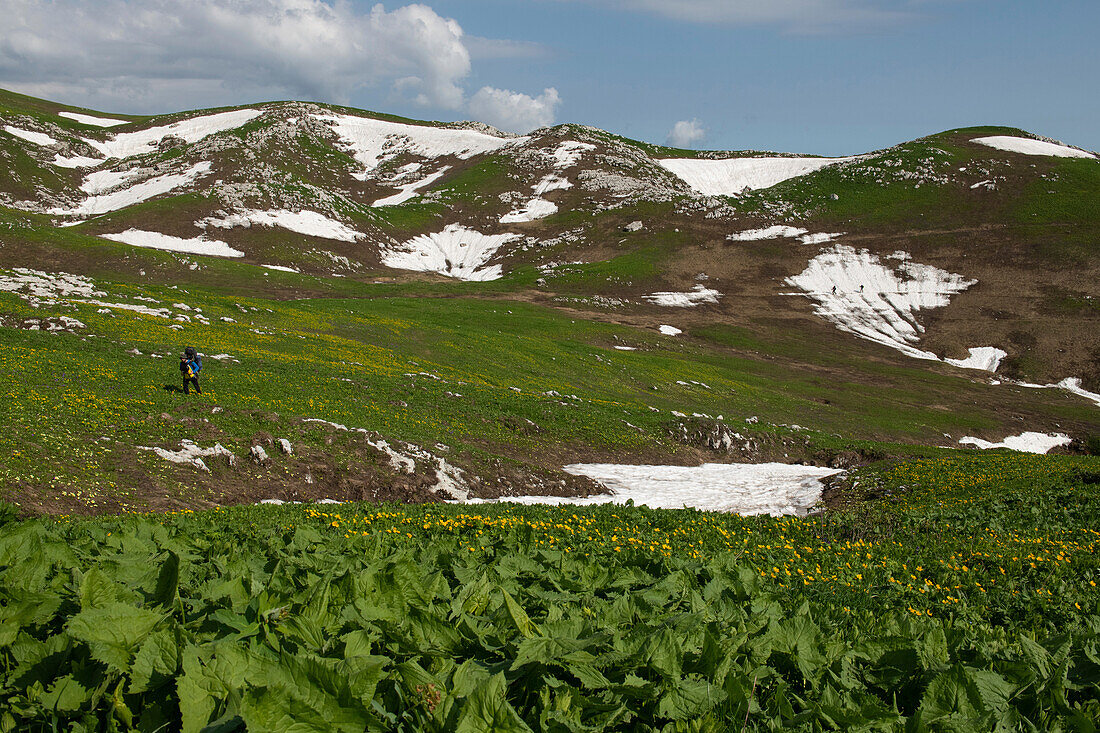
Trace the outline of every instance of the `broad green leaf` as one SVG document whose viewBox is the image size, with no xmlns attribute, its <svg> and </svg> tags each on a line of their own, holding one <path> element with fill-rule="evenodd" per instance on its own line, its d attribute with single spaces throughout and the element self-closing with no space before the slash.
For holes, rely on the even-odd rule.
<svg viewBox="0 0 1100 733">
<path fill-rule="evenodd" d="M 70 621 L 67 628 L 69 635 L 88 644 L 93 657 L 124 673 L 128 671 L 134 650 L 164 617 L 148 610 L 119 603 L 109 603 L 103 606 L 83 610 Z"/>
<path fill-rule="evenodd" d="M 179 668 L 179 657 L 180 651 L 174 634 L 168 630 L 160 630 L 151 634 L 144 642 L 136 654 L 130 672 L 130 685 L 127 694 L 137 694 L 157 688 L 175 676 Z"/>
<path fill-rule="evenodd" d="M 726 699 L 726 693 L 720 688 L 700 679 L 685 679 L 670 684 L 671 689 L 661 697 L 658 707 L 658 714 L 663 718 L 674 720 L 686 720 L 703 716 Z"/>
<path fill-rule="evenodd" d="M 528 638 L 541 634 L 536 624 L 530 619 L 528 615 L 507 590 L 501 588 L 508 614 L 520 634 Z"/>
<path fill-rule="evenodd" d="M 455 733 L 532 733 L 531 729 L 519 716 L 505 698 L 506 684 L 504 674 L 497 674 L 476 687 L 464 701 L 457 722 Z"/>
</svg>

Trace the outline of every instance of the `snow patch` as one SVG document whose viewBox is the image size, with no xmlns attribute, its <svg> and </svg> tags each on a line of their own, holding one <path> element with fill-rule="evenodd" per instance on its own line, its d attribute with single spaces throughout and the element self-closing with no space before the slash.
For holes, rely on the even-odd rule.
<svg viewBox="0 0 1100 733">
<path fill-rule="evenodd" d="M 271 270 L 286 272 L 291 273 L 297 273 L 301 272 L 297 269 L 292 267 L 286 266 L 267 264 L 262 264 L 261 267 Z"/>
<path fill-rule="evenodd" d="M 961 368 L 975 369 L 995 372 L 1003 359 L 1007 356 L 1007 352 L 995 347 L 977 347 L 968 349 L 970 355 L 964 359 L 944 359 L 945 362 Z"/>
<path fill-rule="evenodd" d="M 526 504 L 587 505 L 609 503 L 621 504 L 631 500 L 637 505 L 668 509 L 690 508 L 750 515 L 803 515 L 819 501 L 823 489 L 821 479 L 842 472 L 838 469 L 769 463 L 765 464 L 705 464 L 696 467 L 604 464 L 575 464 L 564 467 L 567 472 L 592 478 L 610 489 L 613 493 L 586 497 L 562 497 L 542 496 L 508 497 L 500 500 Z"/>
<path fill-rule="evenodd" d="M 9 125 L 5 125 L 3 129 L 10 134 L 23 140 L 39 146 L 48 146 L 60 144 L 55 139 L 44 133 L 24 129 Z"/>
<path fill-rule="evenodd" d="M 763 228 L 746 230 L 741 232 L 728 235 L 727 240 L 732 241 L 755 241 L 782 237 L 789 238 L 794 238 L 808 233 L 808 230 L 801 228 L 783 225 L 774 225 Z"/>
<path fill-rule="evenodd" d="M 75 168 L 94 167 L 104 163 L 102 159 L 93 158 L 85 156 L 78 156 L 67 157 L 57 154 L 53 160 L 49 161 L 52 165 L 65 168 Z"/>
<path fill-rule="evenodd" d="M 564 169 L 576 165 L 585 152 L 595 149 L 595 145 L 576 141 L 565 141 L 560 143 L 552 154 L 555 161 L 555 166 L 559 169 Z"/>
<path fill-rule="evenodd" d="M 843 245 L 837 245 L 813 258 L 801 274 L 788 278 L 785 282 L 799 288 L 816 304 L 815 312 L 836 325 L 839 329 L 898 350 L 914 358 L 940 360 L 934 353 L 916 348 L 924 329 L 917 319 L 918 310 L 948 306 L 951 296 L 965 290 L 977 282 L 952 273 L 905 259 L 894 270 L 887 266 L 875 254 Z"/>
<path fill-rule="evenodd" d="M 94 195 L 87 198 L 78 205 L 72 208 L 57 207 L 50 209 L 48 213 L 60 215 L 89 216 L 101 214 L 134 205 L 192 183 L 201 175 L 208 173 L 213 165 L 208 161 L 203 161 L 192 166 L 184 172 L 159 176 L 146 180 L 124 189 L 101 195 Z"/>
<path fill-rule="evenodd" d="M 355 159 L 366 168 L 354 176 L 362 181 L 381 163 L 405 153 L 431 158 L 452 155 L 461 159 L 495 151 L 507 145 L 527 142 L 527 137 L 507 138 L 467 129 L 443 128 L 399 123 L 341 114 L 312 115 L 316 120 L 331 124 L 333 130 L 346 146 L 350 148 Z"/>
<path fill-rule="evenodd" d="M 214 134 L 239 127 L 261 115 L 263 111 L 252 109 L 243 109 L 186 119 L 163 126 L 158 126 L 132 132 L 121 133 L 104 142 L 85 138 L 84 142 L 101 153 L 106 158 L 117 158 L 122 159 L 151 152 L 167 137 L 171 136 L 182 139 L 188 144 L 196 142 Z"/>
<path fill-rule="evenodd" d="M 353 242 L 363 237 L 361 233 L 316 211 L 304 210 L 294 212 L 283 209 L 274 210 L 243 210 L 221 217 L 209 217 L 196 222 L 196 226 L 203 228 L 210 226 L 223 229 L 230 229 L 236 227 L 249 228 L 253 225 L 258 225 L 281 228 L 303 235 L 348 242 Z"/>
<path fill-rule="evenodd" d="M 718 160 L 702 159 L 661 159 L 656 162 L 685 182 L 694 190 L 704 195 L 734 196 L 744 192 L 746 188 L 751 190 L 768 188 L 786 180 L 804 175 L 828 166 L 853 160 L 853 157 L 833 158 L 754 157 Z"/>
<path fill-rule="evenodd" d="M 1055 447 L 1069 444 L 1071 440 L 1067 435 L 1059 433 L 1046 434 L 1037 432 L 1025 432 L 1019 435 L 1006 437 L 1003 441 L 996 443 L 973 437 L 963 437 L 958 442 L 963 445 L 972 445 L 980 449 L 1006 448 L 1017 451 L 1041 454 L 1045 454 Z"/>
<path fill-rule="evenodd" d="M 527 222 L 547 217 L 557 212 L 558 208 L 556 204 L 548 200 L 542 198 L 536 197 L 527 202 L 523 207 L 514 210 L 500 217 L 499 221 L 504 224 L 511 223 Z"/>
<path fill-rule="evenodd" d="M 123 232 L 112 234 L 101 234 L 102 238 L 120 242 L 134 246 L 194 254 L 208 255 L 224 257 L 242 257 L 244 253 L 229 246 L 226 242 L 218 240 L 208 240 L 201 236 L 187 239 L 155 232 L 139 230 L 132 228 Z"/>
<path fill-rule="evenodd" d="M 164 460 L 179 464 L 189 464 L 201 470 L 209 472 L 209 468 L 201 458 L 223 456 L 232 462 L 235 458 L 232 453 L 225 448 L 219 443 L 210 448 L 201 448 L 191 440 L 181 439 L 181 449 L 174 451 L 170 451 L 166 449 L 157 447 L 135 446 L 140 450 L 151 451 Z"/>
<path fill-rule="evenodd" d="M 499 279 L 502 275 L 501 267 L 497 265 L 480 269 L 505 243 L 518 239 L 519 235 L 510 233 L 487 235 L 457 224 L 450 224 L 442 232 L 418 236 L 382 253 L 382 264 L 390 268 L 418 271 L 435 272 L 462 280 L 483 281 Z"/>
<path fill-rule="evenodd" d="M 1097 159 L 1096 155 L 1071 147 L 1034 139 L 1014 136 L 992 136 L 973 139 L 970 141 L 1000 150 L 1030 155 L 1079 158 Z"/>
<path fill-rule="evenodd" d="M 658 292 L 642 297 L 647 301 L 656 305 L 671 307 L 693 307 L 705 303 L 716 303 L 721 296 L 719 291 L 707 288 L 702 285 L 696 285 L 691 292 Z"/>
<path fill-rule="evenodd" d="M 107 128 L 126 124 L 130 121 L 117 119 L 96 117 L 79 113 L 65 112 L 59 112 L 58 116 L 76 121 L 82 124 L 92 126 L 103 128 Z"/>
<path fill-rule="evenodd" d="M 419 190 L 429 185 L 443 176 L 450 168 L 450 166 L 445 166 L 432 174 L 418 180 L 398 186 L 399 192 L 390 196 L 374 201 L 370 206 L 377 207 L 399 205 L 417 196 Z"/>
<path fill-rule="evenodd" d="M 1044 385 L 1019 382 L 1018 385 L 1026 388 L 1047 389 L 1061 389 L 1086 399 L 1100 407 L 1100 394 L 1085 390 L 1081 385 L 1081 379 L 1074 377 L 1064 379 L 1057 383 Z"/>
<path fill-rule="evenodd" d="M 659 328 L 660 333 L 671 336 L 675 336 L 681 334 L 682 330 L 670 325 L 660 325 Z"/>
</svg>

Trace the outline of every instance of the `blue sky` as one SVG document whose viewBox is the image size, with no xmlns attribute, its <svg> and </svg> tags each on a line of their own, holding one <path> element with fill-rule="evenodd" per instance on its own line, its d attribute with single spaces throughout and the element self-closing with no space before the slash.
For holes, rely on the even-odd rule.
<svg viewBox="0 0 1100 733">
<path fill-rule="evenodd" d="M 693 22 L 654 12 L 615 9 L 608 3 L 496 0 L 443 0 L 432 3 L 438 12 L 458 18 L 467 34 L 539 43 L 544 53 L 531 58 L 489 59 L 474 64 L 478 79 L 523 90 L 554 86 L 562 98 L 558 114 L 562 120 L 581 121 L 643 140 L 663 142 L 676 120 L 698 119 L 708 132 L 700 147 L 728 149 L 759 148 L 835 155 L 862 152 L 944 129 L 975 124 L 1007 124 L 1094 149 L 1100 147 L 1100 48 L 1095 34 L 1100 25 L 1100 2 L 972 0 L 882 3 L 876 7 L 906 12 L 905 16 L 798 29 L 797 6 L 789 18 L 757 23 Z"/>
<path fill-rule="evenodd" d="M 768 149 L 834 155 L 862 152 L 953 127 L 978 124 L 1009 124 L 1091 149 L 1100 149 L 1100 96 L 1095 91 L 1100 63 L 1099 0 L 1034 1 L 1004 0 L 425 0 L 419 4 L 349 0 L 0 0 L 0 86 L 104 111 L 146 113 L 290 98 L 342 103 L 424 119 L 479 119 L 517 132 L 553 122 L 581 122 L 650 142 L 665 143 L 675 127 L 683 144 L 711 149 Z"/>
</svg>

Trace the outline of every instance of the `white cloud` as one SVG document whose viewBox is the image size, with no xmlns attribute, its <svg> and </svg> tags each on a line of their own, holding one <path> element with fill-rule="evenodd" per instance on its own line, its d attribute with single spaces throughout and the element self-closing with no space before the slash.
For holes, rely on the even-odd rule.
<svg viewBox="0 0 1100 733">
<path fill-rule="evenodd" d="M 645 12 L 683 21 L 713 24 L 748 25 L 777 25 L 794 32 L 811 33 L 832 30 L 866 29 L 894 23 L 913 16 L 909 9 L 915 0 L 583 0 L 588 3 L 628 10 Z"/>
<path fill-rule="evenodd" d="M 343 0 L 0 0 L 0 86 L 95 108 L 149 111 L 229 104 L 276 98 L 293 98 L 348 103 L 355 92 L 377 88 L 425 106 L 448 110 L 466 109 L 464 82 L 471 71 L 471 53 L 460 25 L 423 4 L 411 4 L 388 11 L 380 3 L 368 9 Z M 522 46 L 510 48 L 508 43 L 474 39 L 480 53 L 521 54 Z"/>
<path fill-rule="evenodd" d="M 470 98 L 468 109 L 470 114 L 501 129 L 516 132 L 526 132 L 539 127 L 547 126 L 553 123 L 557 106 L 561 102 L 556 88 L 547 88 L 537 97 L 510 91 L 485 86 Z"/>
<path fill-rule="evenodd" d="M 673 147 L 686 149 L 692 147 L 706 138 L 706 131 L 698 119 L 684 120 L 677 121 L 667 136 L 667 144 Z"/>
</svg>

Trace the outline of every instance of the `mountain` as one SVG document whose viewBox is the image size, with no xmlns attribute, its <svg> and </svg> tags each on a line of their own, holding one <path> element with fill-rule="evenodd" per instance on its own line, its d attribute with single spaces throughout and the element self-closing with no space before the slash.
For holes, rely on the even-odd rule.
<svg viewBox="0 0 1100 733">
<path fill-rule="evenodd" d="M 327 105 L 280 102 L 150 117 L 106 114 L 0 91 L 0 361 L 15 390 L 7 399 L 13 428 L 0 439 L 0 482 L 6 495 L 34 511 L 57 512 L 204 506 L 272 498 L 434 499 L 443 496 L 584 492 L 595 487 L 561 469 L 577 460 L 673 463 L 774 458 L 836 464 L 892 455 L 935 454 L 967 437 L 996 442 L 1024 432 L 1062 435 L 1080 450 L 1100 427 L 1100 159 L 1093 153 L 1012 128 L 988 127 L 948 131 L 859 156 L 829 158 L 752 151 L 702 152 L 662 148 L 572 123 L 513 137 L 478 123 L 428 123 Z M 206 352 L 204 401 L 175 394 L 175 357 L 185 343 Z"/>
</svg>

